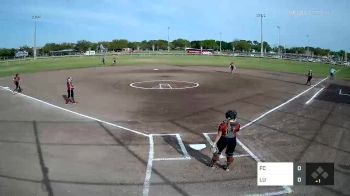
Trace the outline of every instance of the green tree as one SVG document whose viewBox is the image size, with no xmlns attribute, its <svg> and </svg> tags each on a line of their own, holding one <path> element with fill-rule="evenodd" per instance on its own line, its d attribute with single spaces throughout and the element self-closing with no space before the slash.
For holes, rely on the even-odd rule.
<svg viewBox="0 0 350 196">
<path fill-rule="evenodd" d="M 169 43 L 165 40 L 156 40 L 155 43 L 155 49 L 158 50 L 167 50 L 168 44 Z"/>
<path fill-rule="evenodd" d="M 251 49 L 251 45 L 245 40 L 237 40 L 233 42 L 233 43 L 235 50 L 241 51 L 244 52 L 249 52 Z"/>
<path fill-rule="evenodd" d="M 171 42 L 172 44 L 173 49 L 184 49 L 186 47 L 190 47 L 190 42 L 188 40 L 184 39 L 177 39 Z"/>
<path fill-rule="evenodd" d="M 91 50 L 92 46 L 92 43 L 88 41 L 84 40 L 79 40 L 81 41 L 78 41 L 75 47 L 75 49 L 81 52 L 85 52 L 86 51 L 90 48 Z"/>
<path fill-rule="evenodd" d="M 13 49 L 1 48 L 0 51 L 0 57 L 3 58 L 10 58 L 15 56 L 15 49 Z"/>
<path fill-rule="evenodd" d="M 128 40 L 124 39 L 119 39 L 121 40 L 114 40 L 110 43 L 109 48 L 110 46 L 110 50 L 117 50 L 115 51 L 122 50 L 123 48 L 127 48 L 128 46 Z"/>
<path fill-rule="evenodd" d="M 212 49 L 217 50 L 219 47 L 219 45 L 217 44 L 215 40 L 203 40 L 202 43 L 203 49 Z"/>
<path fill-rule="evenodd" d="M 190 43 L 190 47 L 193 48 L 200 49 L 202 45 L 201 41 L 191 41 Z"/>
<path fill-rule="evenodd" d="M 145 50 L 152 50 L 152 42 L 151 41 L 143 40 L 140 44 L 140 49 Z"/>
<path fill-rule="evenodd" d="M 266 42 L 264 40 L 263 45 L 264 51 L 268 52 L 272 50 L 271 46 Z"/>
</svg>

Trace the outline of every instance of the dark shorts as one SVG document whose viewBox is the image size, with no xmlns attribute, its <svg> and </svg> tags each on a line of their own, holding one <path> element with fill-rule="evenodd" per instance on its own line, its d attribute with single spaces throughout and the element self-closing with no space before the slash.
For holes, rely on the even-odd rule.
<svg viewBox="0 0 350 196">
<path fill-rule="evenodd" d="M 68 96 L 69 99 L 71 97 L 74 98 L 74 90 L 73 89 L 71 90 L 67 90 Z"/>
<path fill-rule="evenodd" d="M 233 156 L 234 151 L 236 146 L 236 138 L 229 138 L 221 137 L 217 143 L 218 153 L 216 154 L 221 154 L 224 149 L 226 148 L 226 152 L 225 150 L 226 156 Z"/>
<path fill-rule="evenodd" d="M 19 83 L 20 82 L 16 81 L 15 82 L 16 89 L 19 88 Z"/>
<path fill-rule="evenodd" d="M 311 81 L 312 77 L 313 76 L 308 76 L 308 77 L 307 81 Z"/>
</svg>

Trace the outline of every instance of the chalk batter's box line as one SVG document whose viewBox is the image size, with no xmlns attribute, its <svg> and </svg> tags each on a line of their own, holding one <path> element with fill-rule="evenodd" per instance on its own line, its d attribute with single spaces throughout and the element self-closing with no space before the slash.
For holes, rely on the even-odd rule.
<svg viewBox="0 0 350 196">
<path fill-rule="evenodd" d="M 175 136 L 181 149 L 183 156 L 179 157 L 165 157 L 153 158 L 153 161 L 165 161 L 182 160 L 190 160 L 191 158 L 187 151 L 185 146 L 181 138 L 180 134 L 176 133 L 172 134 L 150 134 L 149 137 L 152 137 L 152 141 L 154 136 L 162 137 L 165 136 Z"/>
<path fill-rule="evenodd" d="M 235 157 L 251 157 L 254 159 L 256 159 L 252 156 L 256 156 L 253 154 L 252 154 L 248 151 L 249 149 L 247 150 L 243 144 L 237 139 L 238 146 L 239 145 L 249 154 L 239 154 L 232 156 Z M 213 146 L 213 142 L 209 136 L 209 135 L 213 135 L 217 133 L 203 133 L 203 134 L 205 138 L 211 146 L 212 144 Z M 220 158 L 224 158 L 227 156 L 221 155 Z"/>
</svg>

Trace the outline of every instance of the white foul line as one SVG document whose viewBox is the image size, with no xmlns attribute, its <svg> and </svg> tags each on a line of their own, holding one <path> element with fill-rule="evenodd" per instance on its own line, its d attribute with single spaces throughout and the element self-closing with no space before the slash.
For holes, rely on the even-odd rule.
<svg viewBox="0 0 350 196">
<path fill-rule="evenodd" d="M 323 89 L 324 91 L 324 87 L 322 88 L 315 93 L 306 103 L 305 101 L 305 104 L 309 104 Z"/>
<path fill-rule="evenodd" d="M 180 146 L 181 149 L 183 153 L 185 158 L 187 159 L 191 159 L 191 158 L 188 153 L 184 145 L 184 143 L 183 143 L 179 134 L 177 134 L 176 137 Z"/>
<path fill-rule="evenodd" d="M 350 96 L 350 94 L 342 93 L 342 89 L 339 90 L 339 95 L 341 95 Z"/>
<path fill-rule="evenodd" d="M 148 137 L 148 134 L 144 133 L 122 126 L 112 123 L 93 117 L 76 112 L 59 106 L 52 104 L 36 98 L 20 93 L 16 95 L 18 95 L 31 99 L 44 104 L 48 105 L 57 109 L 65 111 L 82 117 L 99 122 L 112 126 L 128 131 L 138 134 L 143 136 Z M 1 88 L 8 91 L 13 92 L 5 87 L 1 86 L 0 86 L 0 88 Z"/>
<path fill-rule="evenodd" d="M 151 134 L 147 137 L 149 137 L 150 148 L 149 149 L 149 155 L 147 165 L 145 177 L 143 189 L 143 196 L 148 196 L 149 192 L 150 184 L 150 180 L 152 172 L 152 168 L 154 155 L 154 143 L 152 134 Z"/>
<path fill-rule="evenodd" d="M 189 160 L 192 158 L 182 157 L 176 157 L 172 158 L 154 158 L 153 161 L 169 161 L 184 160 Z"/>
<path fill-rule="evenodd" d="M 245 126 L 246 127 L 252 124 L 261 119 L 272 112 L 280 108 L 294 100 L 298 98 L 299 97 L 312 89 L 327 79 L 329 78 L 327 77 L 323 79 L 317 83 L 313 86 L 312 86 L 295 96 L 283 103 L 274 108 L 273 108 L 270 110 L 266 112 L 257 118 L 251 121 L 242 127 L 242 130 Z"/>
<path fill-rule="evenodd" d="M 258 162 L 262 161 L 246 146 L 237 138 L 236 137 L 237 142 L 252 158 Z M 211 134 L 216 134 L 214 133 L 203 133 L 204 136 L 211 146 L 212 144 L 213 146 L 213 143 L 209 136 Z M 245 127 L 243 126 L 241 129 L 242 129 Z"/>
</svg>

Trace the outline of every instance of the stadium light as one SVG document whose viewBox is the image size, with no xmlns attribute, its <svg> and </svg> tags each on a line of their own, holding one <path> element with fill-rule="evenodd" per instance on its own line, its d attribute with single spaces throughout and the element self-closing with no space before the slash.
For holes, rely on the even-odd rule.
<svg viewBox="0 0 350 196">
<path fill-rule="evenodd" d="M 35 61 L 37 55 L 36 52 L 36 32 L 37 24 L 37 20 L 41 18 L 40 16 L 32 16 L 32 18 L 34 21 L 34 37 L 33 52 L 33 57 Z"/>
<path fill-rule="evenodd" d="M 266 15 L 261 13 L 260 13 L 255 16 L 260 17 L 261 25 L 261 57 L 263 57 L 263 30 L 262 32 L 263 25 L 262 21 L 264 20 L 262 20 L 265 16 L 266 18 Z"/>
</svg>

